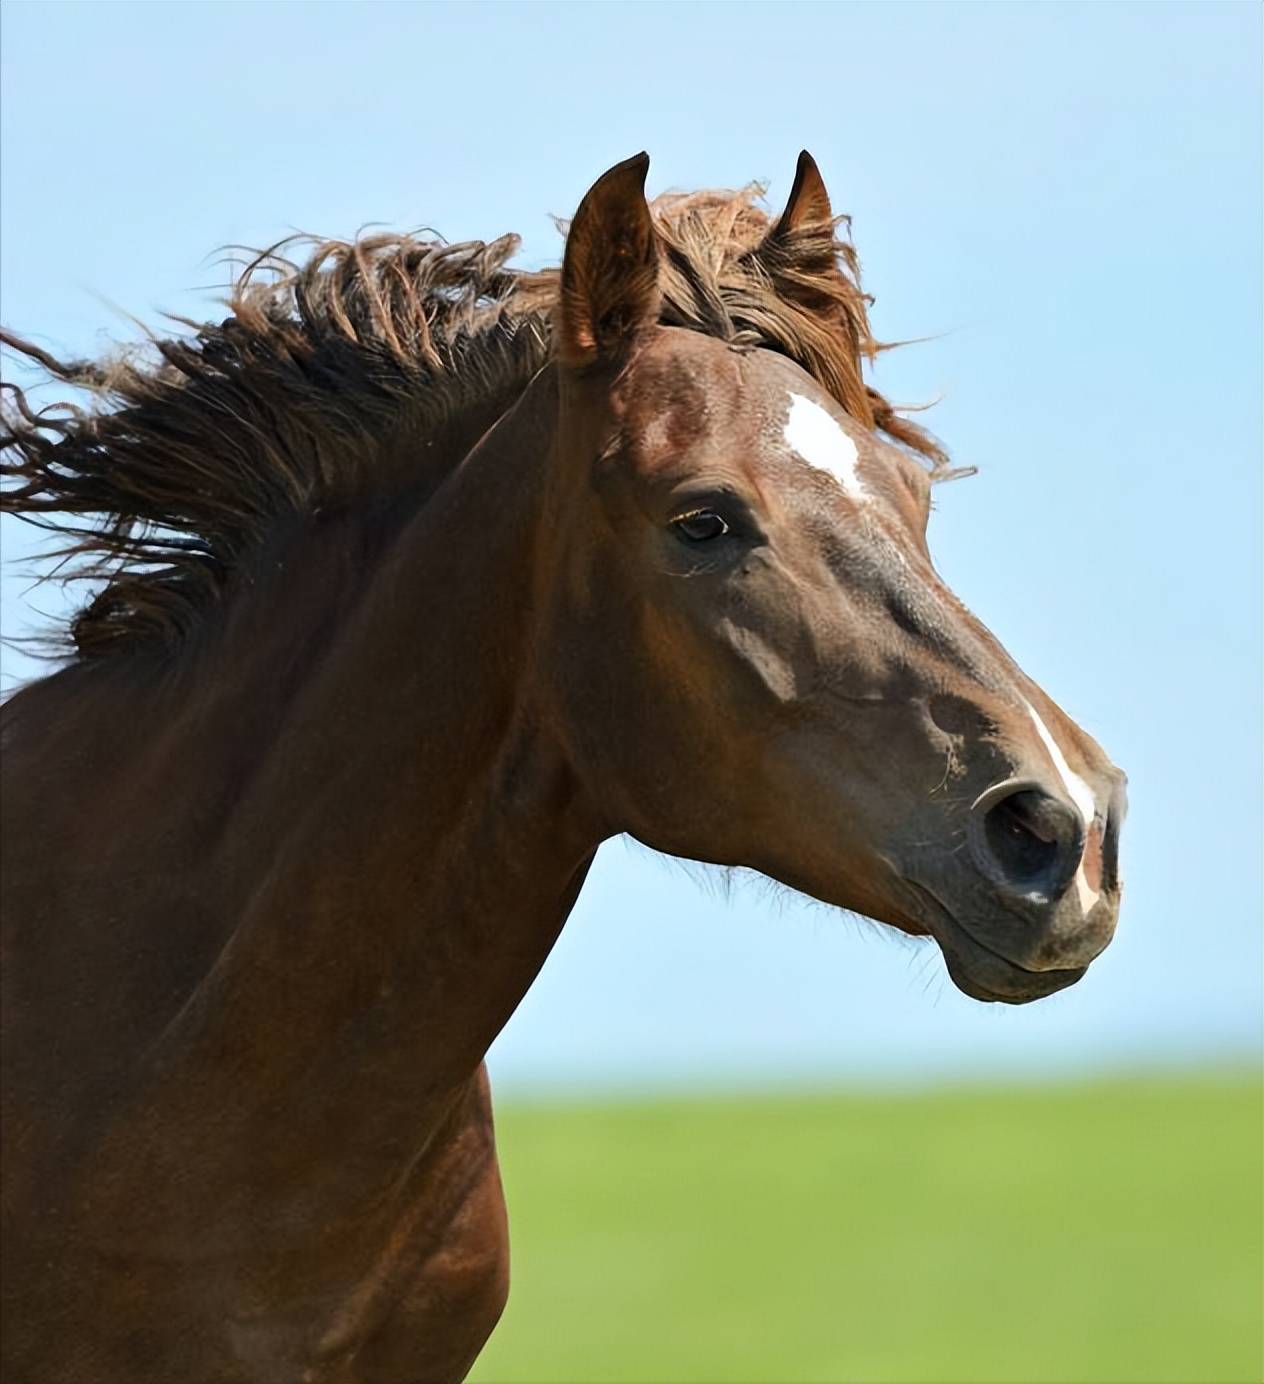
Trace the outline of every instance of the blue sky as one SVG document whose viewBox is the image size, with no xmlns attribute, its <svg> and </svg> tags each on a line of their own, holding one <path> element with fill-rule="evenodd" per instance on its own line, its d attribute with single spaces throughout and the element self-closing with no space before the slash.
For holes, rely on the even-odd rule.
<svg viewBox="0 0 1264 1384">
<path fill-rule="evenodd" d="M 1029 1008 L 978 1007 L 951 988 L 937 954 L 754 882 L 725 899 L 635 845 L 608 845 L 553 957 L 493 1052 L 501 1087 L 933 1079 L 989 1073 L 1062 1072 L 1251 1055 L 1260 1045 L 1261 10 L 1253 4 L 790 5 L 41 4 L 12 0 L 1 10 L 0 317 L 66 352 L 88 352 L 131 330 L 121 314 L 212 313 L 215 246 L 268 243 L 296 228 L 344 236 L 369 223 L 436 228 L 452 240 L 519 230 L 527 264 L 558 256 L 549 213 L 568 215 L 598 172 L 643 147 L 651 153 L 650 190 L 767 180 L 778 205 L 803 145 L 815 153 L 838 209 L 851 212 L 880 336 L 934 339 L 883 358 L 877 383 L 899 401 L 942 399 L 926 420 L 979 476 L 940 489 L 930 540 L 942 572 L 1037 680 L 1093 733 L 1130 775 L 1132 806 L 1123 844 L 1127 891 L 1118 939 L 1078 987 Z M 28 535 L 5 521 L 4 633 L 61 603 L 51 587 L 24 597 Z M 32 665 L 6 651 L 7 680 L 30 677 Z"/>
</svg>

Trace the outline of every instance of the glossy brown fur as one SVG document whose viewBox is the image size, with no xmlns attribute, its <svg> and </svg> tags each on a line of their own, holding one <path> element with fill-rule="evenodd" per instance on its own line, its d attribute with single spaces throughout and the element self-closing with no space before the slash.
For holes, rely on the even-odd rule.
<svg viewBox="0 0 1264 1384">
<path fill-rule="evenodd" d="M 80 658 L 4 707 L 4 1352 L 7 1381 L 440 1381 L 461 1379 L 497 1320 L 507 1290 L 507 1242 L 483 1056 L 548 955 L 601 840 L 623 830 L 680 855 L 755 867 L 822 898 L 938 939 L 958 983 L 980 997 L 1025 1001 L 1072 982 L 1111 936 L 1118 902 L 1114 844 L 1121 809 L 1118 772 L 941 586 L 924 547 L 926 487 L 942 456 L 918 433 L 921 461 L 878 435 L 903 436 L 858 373 L 872 339 L 815 167 L 806 159 L 779 224 L 757 223 L 743 196 L 645 206 L 641 158 L 599 179 L 571 226 L 562 278 L 514 280 L 497 249 L 461 247 L 459 267 L 430 246 L 327 247 L 275 289 L 238 292 L 233 317 L 192 344 L 165 344 L 165 368 L 51 366 L 63 379 L 100 379 L 116 410 L 41 427 L 21 398 L 12 435 L 15 507 L 72 529 L 87 514 L 105 526 L 69 539 L 82 558 L 113 564 L 106 588 L 74 626 Z M 975 841 L 971 804 L 1016 776 L 1032 786 L 1018 836 L 1071 869 L 1092 845 L 1102 894 L 1089 913 L 1075 911 L 1065 875 L 1042 896 Z M 870 496 L 862 505 L 798 458 L 782 436 L 787 395 L 803 398 L 856 446 Z M 1033 702 L 1094 795 L 1094 820 L 1079 829 L 1023 704 Z M 701 495 L 733 522 L 723 543 L 698 550 L 680 536 Z"/>
</svg>

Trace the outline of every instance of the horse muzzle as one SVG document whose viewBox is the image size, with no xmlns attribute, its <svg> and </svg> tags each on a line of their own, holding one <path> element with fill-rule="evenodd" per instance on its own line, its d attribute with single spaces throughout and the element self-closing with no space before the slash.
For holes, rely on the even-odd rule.
<svg viewBox="0 0 1264 1384">
<path fill-rule="evenodd" d="M 964 849 L 946 858 L 940 868 L 924 857 L 904 878 L 917 916 L 938 942 L 955 985 L 973 998 L 1023 1004 L 1074 984 L 1111 940 L 1118 917 L 1120 894 L 1118 844 L 1125 803 L 1122 775 L 1104 796 L 1104 806 L 1088 824 L 1068 801 L 1034 779 L 1007 779 L 977 796 L 966 823 Z"/>
</svg>

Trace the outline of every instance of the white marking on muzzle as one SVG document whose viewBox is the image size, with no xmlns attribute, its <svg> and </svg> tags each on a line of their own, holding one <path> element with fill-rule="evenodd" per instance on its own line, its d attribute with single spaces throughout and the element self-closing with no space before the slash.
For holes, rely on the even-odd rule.
<svg viewBox="0 0 1264 1384">
<path fill-rule="evenodd" d="M 1078 898 L 1081 908 L 1082 914 L 1087 914 L 1099 898 L 1099 893 L 1093 890 L 1087 881 L 1082 865 L 1078 870 L 1074 878 Z"/>
<path fill-rule="evenodd" d="M 1085 781 L 1071 770 L 1061 750 L 1035 709 L 1024 698 L 1024 703 L 1063 783 L 1069 796 L 1083 818 L 1086 828 L 1092 823 L 1097 809 L 1093 793 Z"/>
<path fill-rule="evenodd" d="M 791 405 L 784 430 L 786 444 L 811 466 L 833 476 L 846 492 L 858 498 L 866 495 L 866 489 L 857 473 L 858 453 L 855 443 L 835 419 L 821 406 L 804 396 L 790 392 Z"/>
<path fill-rule="evenodd" d="M 1035 709 L 1024 698 L 1024 704 L 1071 800 L 1080 814 L 1087 830 L 1092 826 L 1096 811 L 1095 798 L 1087 783 L 1070 768 L 1061 750 Z M 1086 914 L 1097 901 L 1100 894 L 1089 886 L 1082 863 L 1074 878 L 1078 898 L 1082 912 Z"/>
</svg>

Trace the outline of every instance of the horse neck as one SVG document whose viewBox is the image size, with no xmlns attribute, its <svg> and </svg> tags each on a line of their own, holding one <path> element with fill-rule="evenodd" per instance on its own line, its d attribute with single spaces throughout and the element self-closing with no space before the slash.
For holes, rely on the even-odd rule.
<svg viewBox="0 0 1264 1384">
<path fill-rule="evenodd" d="M 237 809 L 215 864 L 215 876 L 244 884 L 236 930 L 212 972 L 162 1040 L 180 1067 L 200 1053 L 231 1083 L 246 1065 L 255 1085 L 249 1104 L 263 1106 L 322 1068 L 326 1104 L 341 1104 L 339 1124 L 362 1149 L 392 1144 L 402 1119 L 411 1131 L 425 1126 L 428 1099 L 442 1103 L 468 1077 L 536 974 L 569 912 L 602 831 L 539 710 L 530 680 L 531 588 L 556 402 L 548 380 L 539 381 L 405 526 L 321 663 L 290 707 L 265 765 Z M 240 1109 L 240 1090 L 225 1096 Z"/>
</svg>

